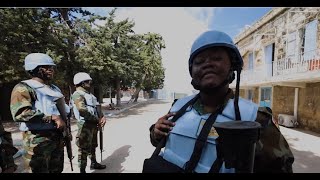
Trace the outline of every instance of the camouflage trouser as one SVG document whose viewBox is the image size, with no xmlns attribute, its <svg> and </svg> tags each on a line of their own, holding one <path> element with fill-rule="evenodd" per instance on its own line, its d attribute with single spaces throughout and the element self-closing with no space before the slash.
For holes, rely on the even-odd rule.
<svg viewBox="0 0 320 180">
<path fill-rule="evenodd" d="M 14 162 L 13 154 L 17 153 L 18 149 L 13 146 L 13 142 L 12 139 L 11 134 L 12 133 L 3 131 L 4 132 L 0 133 L 0 165 L 2 172 L 4 172 L 8 169 L 12 168 L 12 166 L 15 171 L 17 167 L 17 166 Z"/>
<path fill-rule="evenodd" d="M 89 155 L 89 159 L 90 157 L 91 161 L 95 162 L 96 160 L 95 150 L 98 145 L 97 142 L 97 133 L 98 129 L 96 124 L 92 123 L 86 123 L 88 122 L 83 123 L 79 122 L 77 123 L 78 127 L 78 132 L 76 138 L 76 144 L 79 148 L 78 159 L 79 164 L 78 165 L 80 169 L 83 168 L 85 168 L 87 165 L 87 158 Z"/>
<path fill-rule="evenodd" d="M 64 159 L 64 145 L 61 133 L 56 131 L 41 131 L 35 132 L 27 131 L 23 133 L 23 147 L 26 152 L 23 157 L 25 161 L 25 168 L 27 172 L 40 173 L 60 173 L 63 171 Z"/>
</svg>

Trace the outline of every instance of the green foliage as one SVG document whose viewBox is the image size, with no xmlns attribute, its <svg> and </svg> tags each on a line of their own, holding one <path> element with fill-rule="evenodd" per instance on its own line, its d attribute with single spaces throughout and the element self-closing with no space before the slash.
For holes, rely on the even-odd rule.
<svg viewBox="0 0 320 180">
<path fill-rule="evenodd" d="M 23 66 L 24 57 L 31 52 L 41 52 L 49 54 L 54 60 L 57 65 L 57 71 L 55 77 L 55 82 L 63 89 L 68 89 L 68 86 L 72 86 L 72 81 L 74 74 L 81 71 L 90 73 L 94 80 L 94 86 L 108 88 L 116 89 L 116 84 L 121 82 L 121 88 L 133 87 L 134 86 L 147 90 L 159 88 L 163 87 L 164 75 L 164 69 L 162 65 L 161 49 L 165 48 L 164 40 L 162 39 L 161 35 L 153 33 L 142 34 L 136 34 L 133 30 L 135 23 L 126 19 L 116 22 L 115 15 L 116 8 L 112 10 L 107 17 L 102 17 L 86 11 L 81 8 L 1 8 L 0 13 L 0 55 L 0 83 L 6 83 L 19 80 L 27 79 Z M 100 25 L 96 24 L 96 20 L 105 20 L 105 25 Z"/>
</svg>

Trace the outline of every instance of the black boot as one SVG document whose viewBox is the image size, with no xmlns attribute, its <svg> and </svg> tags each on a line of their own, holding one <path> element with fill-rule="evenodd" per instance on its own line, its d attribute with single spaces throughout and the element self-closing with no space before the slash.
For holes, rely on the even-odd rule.
<svg viewBox="0 0 320 180">
<path fill-rule="evenodd" d="M 91 170 L 94 169 L 105 169 L 106 167 L 106 165 L 103 165 L 96 162 L 91 162 L 90 168 Z"/>
<path fill-rule="evenodd" d="M 81 168 L 80 171 L 80 173 L 86 173 L 85 168 Z"/>
</svg>

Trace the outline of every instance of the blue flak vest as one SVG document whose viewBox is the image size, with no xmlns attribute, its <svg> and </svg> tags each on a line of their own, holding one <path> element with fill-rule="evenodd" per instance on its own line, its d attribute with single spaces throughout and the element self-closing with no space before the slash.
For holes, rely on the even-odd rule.
<svg viewBox="0 0 320 180">
<path fill-rule="evenodd" d="M 49 86 L 41 83 L 35 80 L 30 79 L 30 80 L 21 81 L 29 85 L 36 93 L 37 98 L 35 102 L 32 105 L 32 109 L 36 110 L 41 112 L 48 116 L 53 115 L 60 115 L 55 102 L 57 100 L 64 97 L 61 91 L 58 87 L 53 85 Z M 19 129 L 22 131 L 35 130 L 41 130 L 56 129 L 56 128 L 53 122 L 49 123 L 41 122 L 37 123 L 23 122 L 20 125 Z"/>
<path fill-rule="evenodd" d="M 199 114 L 196 110 L 189 106 L 186 111 L 176 122 L 176 124 L 168 137 L 164 150 L 159 154 L 166 160 L 173 163 L 182 168 L 184 168 L 185 164 L 190 158 L 192 154 L 195 144 L 197 138 L 201 130 L 204 123 L 209 117 L 210 113 L 202 115 Z M 202 173 L 208 173 L 211 167 L 217 156 L 216 151 L 216 144 L 215 140 L 218 136 L 213 127 L 212 127 L 207 140 L 207 144 L 205 145 L 200 159 L 198 164 L 195 169 L 195 172 Z M 239 98 L 239 107 L 241 115 L 241 119 L 244 121 L 255 121 L 257 116 L 258 105 L 252 102 L 245 99 Z M 227 104 L 222 113 L 217 116 L 216 122 L 224 122 L 231 121 L 235 120 L 234 101 L 233 99 L 230 99 Z M 171 107 L 170 112 L 176 112 L 184 105 L 196 95 L 185 97 L 176 101 L 176 103 Z M 220 173 L 235 173 L 235 168 L 229 169 L 225 168 L 224 163 L 220 170 Z"/>
<path fill-rule="evenodd" d="M 80 90 L 76 90 L 73 94 L 77 93 L 84 97 L 85 99 L 85 104 L 87 109 L 92 115 L 97 116 L 98 116 L 96 106 L 100 104 L 97 102 L 97 98 L 92 94 L 90 92 L 90 94 Z M 73 99 L 72 101 L 73 111 L 76 119 L 77 119 L 78 122 L 84 123 L 85 121 L 84 117 L 80 116 L 80 115 L 79 111 L 74 103 Z"/>
</svg>

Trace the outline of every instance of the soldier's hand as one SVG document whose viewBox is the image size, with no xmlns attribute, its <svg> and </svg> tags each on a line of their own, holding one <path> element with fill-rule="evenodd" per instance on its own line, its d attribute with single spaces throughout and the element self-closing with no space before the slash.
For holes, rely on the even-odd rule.
<svg viewBox="0 0 320 180">
<path fill-rule="evenodd" d="M 66 128 L 66 124 L 65 123 L 61 118 L 60 116 L 56 115 L 52 115 L 52 122 L 53 120 L 56 124 L 58 129 L 62 129 Z"/>
<path fill-rule="evenodd" d="M 164 136 L 167 136 L 169 131 L 171 131 L 175 125 L 175 123 L 168 120 L 168 118 L 169 118 L 175 115 L 175 113 L 169 113 L 164 116 L 158 119 L 158 120 L 155 124 L 153 132 L 154 133 L 154 137 L 159 140 L 160 139 Z"/>
<path fill-rule="evenodd" d="M 103 116 L 99 121 L 99 125 L 101 128 L 105 126 L 106 122 L 106 118 Z"/>
</svg>

